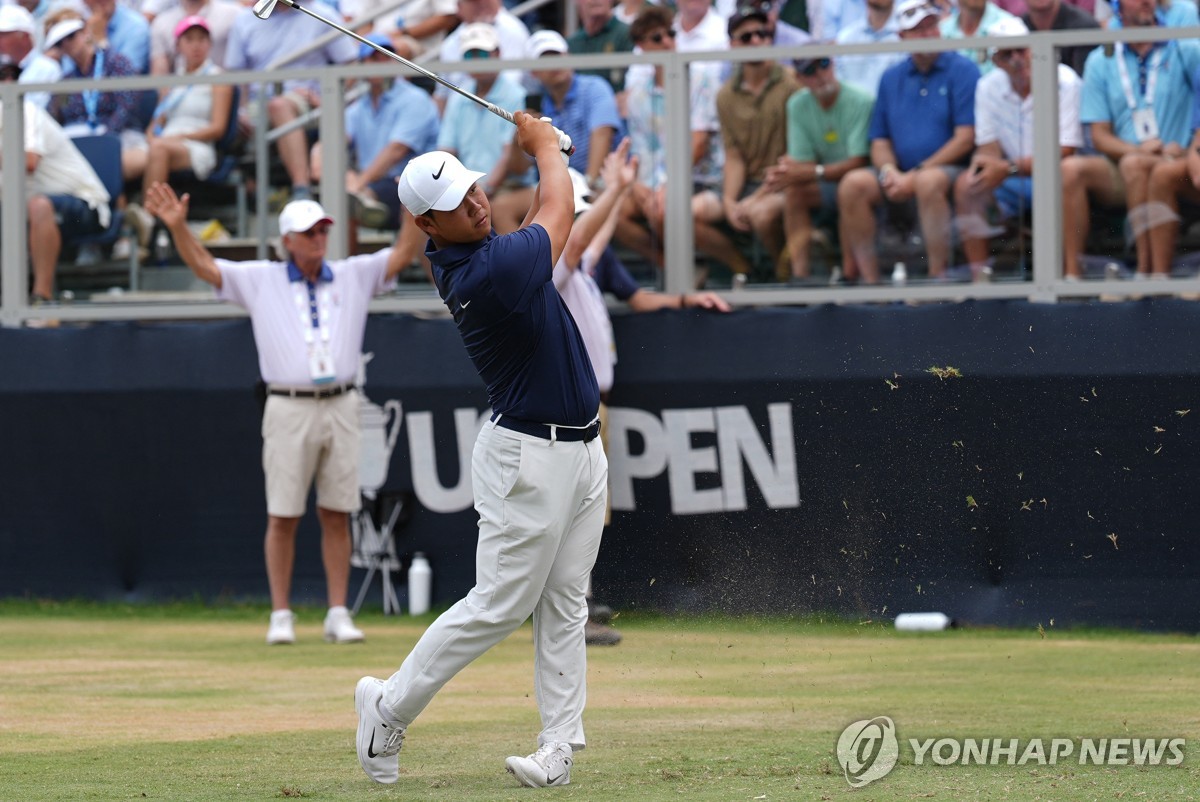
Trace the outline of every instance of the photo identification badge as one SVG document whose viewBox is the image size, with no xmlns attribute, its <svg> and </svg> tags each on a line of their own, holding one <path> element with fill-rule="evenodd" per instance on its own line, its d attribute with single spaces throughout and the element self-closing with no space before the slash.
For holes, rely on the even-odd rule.
<svg viewBox="0 0 1200 802">
<path fill-rule="evenodd" d="M 1159 137 L 1159 132 L 1153 108 L 1140 108 L 1132 110 L 1132 120 L 1134 127 L 1136 137 L 1139 142 L 1145 142 Z"/>
<path fill-rule="evenodd" d="M 335 378 L 335 367 L 332 352 L 328 342 L 321 340 L 310 344 L 308 349 L 310 377 L 315 384 L 326 384 L 332 382 Z"/>
</svg>

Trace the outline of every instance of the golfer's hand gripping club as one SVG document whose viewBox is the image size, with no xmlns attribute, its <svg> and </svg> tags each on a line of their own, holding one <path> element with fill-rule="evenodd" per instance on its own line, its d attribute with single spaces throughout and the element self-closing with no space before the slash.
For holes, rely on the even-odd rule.
<svg viewBox="0 0 1200 802">
<path fill-rule="evenodd" d="M 557 127 L 552 126 L 558 138 L 560 151 L 565 165 L 569 166 L 570 155 L 574 152 L 573 142 L 569 135 Z M 541 117 L 540 120 L 547 123 L 552 123 L 551 117 Z"/>
</svg>

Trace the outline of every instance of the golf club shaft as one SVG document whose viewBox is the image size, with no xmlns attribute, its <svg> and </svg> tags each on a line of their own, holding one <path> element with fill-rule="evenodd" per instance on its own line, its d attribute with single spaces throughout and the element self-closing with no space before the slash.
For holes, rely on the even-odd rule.
<svg viewBox="0 0 1200 802">
<path fill-rule="evenodd" d="M 515 124 L 512 113 L 495 105 L 460 87 L 444 79 L 435 73 L 379 45 L 339 24 L 305 8 L 294 0 L 276 0 L 279 2 L 298 10 L 370 47 L 407 67 L 476 103 L 509 122 Z M 276 3 L 270 3 L 265 14 L 259 14 L 260 18 L 265 18 Z"/>
</svg>

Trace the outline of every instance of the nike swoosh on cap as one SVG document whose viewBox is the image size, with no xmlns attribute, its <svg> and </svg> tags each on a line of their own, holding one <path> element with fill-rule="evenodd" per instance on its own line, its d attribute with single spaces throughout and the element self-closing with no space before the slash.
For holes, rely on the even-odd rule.
<svg viewBox="0 0 1200 802">
<path fill-rule="evenodd" d="M 445 160 L 437 172 L 433 174 L 433 178 L 435 181 L 440 179 L 440 176 L 444 170 L 446 163 Z"/>
</svg>

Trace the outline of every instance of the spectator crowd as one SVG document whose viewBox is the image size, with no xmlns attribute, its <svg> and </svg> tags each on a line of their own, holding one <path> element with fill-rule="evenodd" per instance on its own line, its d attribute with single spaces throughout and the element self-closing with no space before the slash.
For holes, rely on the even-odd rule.
<svg viewBox="0 0 1200 802">
<path fill-rule="evenodd" d="M 552 119 L 576 144 L 569 165 L 593 200 L 603 192 L 605 157 L 626 146 L 638 172 L 613 201 L 613 244 L 650 266 L 662 266 L 669 146 L 690 148 L 692 216 L 701 263 L 730 273 L 794 284 L 882 281 L 880 245 L 894 231 L 920 247 L 913 269 L 932 279 L 990 280 L 997 237 L 1028 219 L 1033 199 L 1034 139 L 1030 49 L 970 47 L 971 38 L 1019 36 L 1046 30 L 1200 25 L 1195 0 L 897 0 L 575 0 L 578 27 L 564 37 L 561 6 L 517 16 L 500 0 L 311 0 L 305 6 L 321 16 L 350 23 L 373 43 L 408 58 L 440 60 L 448 79 L 506 109 L 528 108 Z M 536 167 L 512 144 L 513 128 L 455 93 L 405 77 L 380 53 L 281 3 L 265 23 L 237 0 L 8 0 L 0 6 L 0 77 L 25 83 L 80 82 L 78 91 L 28 93 L 24 111 L 31 287 L 35 303 L 55 298 L 56 266 L 68 245 L 81 261 L 96 257 L 78 242 L 105 230 L 121 209 L 138 235 L 114 248 L 146 248 L 157 222 L 139 206 L 142 189 L 157 181 L 206 180 L 231 139 L 251 137 L 262 119 L 285 131 L 273 142 L 281 195 L 293 201 L 313 197 L 323 171 L 314 111 L 323 102 L 319 80 L 304 78 L 241 87 L 193 83 L 155 91 L 97 91 L 88 85 L 95 78 L 138 75 L 197 75 L 362 62 L 380 64 L 380 73 L 345 92 L 346 190 L 352 212 L 351 248 L 358 249 L 357 226 L 401 232 L 397 245 L 418 262 L 424 240 L 396 199 L 396 181 L 410 159 L 436 147 L 456 154 L 469 170 L 481 172 L 499 234 L 519 228 L 534 197 Z M 1094 216 L 1123 221 L 1129 242 L 1130 270 L 1153 278 L 1170 276 L 1179 237 L 1200 207 L 1200 42 L 1173 40 L 1060 48 L 1057 66 L 1064 278 L 1075 281 L 1088 273 L 1086 253 Z M 563 55 L 722 51 L 787 46 L 783 60 L 699 61 L 688 64 L 688 137 L 673 141 L 666 130 L 665 70 L 642 59 L 625 68 L 570 69 L 559 66 Z M 960 50 L 818 57 L 805 54 L 810 45 L 904 42 L 940 38 L 956 40 Z M 95 136 L 118 136 L 123 191 L 111 194 L 77 145 Z M 473 63 L 534 58 L 536 69 L 471 70 Z M 813 254 L 818 247 L 831 254 L 829 275 L 815 275 Z"/>
</svg>

